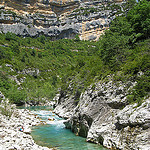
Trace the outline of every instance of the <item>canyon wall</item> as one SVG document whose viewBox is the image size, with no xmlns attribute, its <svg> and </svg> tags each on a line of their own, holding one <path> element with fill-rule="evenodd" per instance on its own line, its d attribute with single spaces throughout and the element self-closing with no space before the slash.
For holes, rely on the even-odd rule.
<svg viewBox="0 0 150 150">
<path fill-rule="evenodd" d="M 22 36 L 27 36 L 36 37 L 42 35 L 48 36 L 52 38 L 52 40 L 66 38 L 74 38 L 78 34 L 81 40 L 98 40 L 101 34 L 103 34 L 105 30 L 109 28 L 109 25 L 112 19 L 114 19 L 116 15 L 121 15 L 124 10 L 125 1 L 107 1 L 103 0 L 95 1 L 83 0 L 85 1 L 75 0 L 29 0 L 0 0 L 0 33 L 4 33 L 11 32 L 17 35 Z"/>
<path fill-rule="evenodd" d="M 86 138 L 88 142 L 92 142 L 94 143 L 101 144 L 105 147 L 112 149 L 131 150 L 129 149 L 136 150 L 150 150 L 150 98 L 146 98 L 141 105 L 136 104 L 129 104 L 127 100 L 128 91 L 136 85 L 136 82 L 130 82 L 125 83 L 119 82 L 114 82 L 110 79 L 108 82 L 104 82 L 100 81 L 91 86 L 80 95 L 78 102 L 76 102 L 75 95 L 72 94 L 71 89 L 66 92 L 61 91 L 54 99 L 57 103 L 56 107 L 54 111 L 59 115 L 67 119 L 65 123 L 67 129 L 71 129 L 75 134 Z"/>
</svg>

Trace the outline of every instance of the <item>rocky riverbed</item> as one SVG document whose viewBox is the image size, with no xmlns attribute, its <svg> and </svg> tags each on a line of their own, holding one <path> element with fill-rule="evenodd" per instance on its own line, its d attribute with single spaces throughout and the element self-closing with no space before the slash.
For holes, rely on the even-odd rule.
<svg viewBox="0 0 150 150">
<path fill-rule="evenodd" d="M 38 125 L 42 123 L 37 117 L 37 116 L 32 113 L 28 110 L 24 109 L 16 109 L 16 107 L 10 105 L 8 109 L 8 103 L 7 105 L 7 111 L 5 107 L 6 106 L 1 106 L 0 109 L 1 112 L 0 117 L 0 149 L 3 150 L 50 150 L 49 148 L 40 146 L 35 143 L 30 134 L 31 132 L 31 127 L 34 126 Z M 23 125 L 24 130 L 23 132 L 19 131 L 19 130 Z M 3 115 L 4 113 L 8 115 Z"/>
</svg>

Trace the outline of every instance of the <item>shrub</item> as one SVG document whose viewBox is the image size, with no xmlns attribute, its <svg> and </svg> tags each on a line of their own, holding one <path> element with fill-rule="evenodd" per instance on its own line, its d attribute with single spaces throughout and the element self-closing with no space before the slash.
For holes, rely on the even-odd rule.
<svg viewBox="0 0 150 150">
<path fill-rule="evenodd" d="M 26 94 L 24 90 L 19 90 L 14 87 L 9 90 L 7 95 L 11 103 L 13 103 L 17 105 L 23 105 L 25 102 L 27 96 L 26 95 Z"/>
</svg>

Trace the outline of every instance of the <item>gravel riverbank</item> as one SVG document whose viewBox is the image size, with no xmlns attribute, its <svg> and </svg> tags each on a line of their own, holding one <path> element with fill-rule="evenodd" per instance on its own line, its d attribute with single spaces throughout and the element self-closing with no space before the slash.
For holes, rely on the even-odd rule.
<svg viewBox="0 0 150 150">
<path fill-rule="evenodd" d="M 10 107 L 6 109 L 4 106 L 0 106 L 1 110 L 0 117 L 0 150 L 53 150 L 46 147 L 43 147 L 36 144 L 32 138 L 31 134 L 30 136 L 31 131 L 31 127 L 34 126 L 38 125 L 42 123 L 37 117 L 37 116 L 32 113 L 28 110 L 24 109 L 16 109 L 16 107 L 8 106 Z M 24 130 L 23 132 L 19 131 L 19 130 L 23 125 Z M 7 115 L 3 115 L 4 111 L 7 111 Z M 11 113 L 11 117 L 10 115 Z"/>
</svg>

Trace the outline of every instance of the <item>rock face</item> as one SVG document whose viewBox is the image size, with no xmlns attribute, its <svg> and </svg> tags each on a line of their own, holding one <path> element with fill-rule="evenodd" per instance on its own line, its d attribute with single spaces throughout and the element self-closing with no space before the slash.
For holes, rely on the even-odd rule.
<svg viewBox="0 0 150 150">
<path fill-rule="evenodd" d="M 109 26 L 110 21 L 116 16 L 116 14 L 120 15 L 123 10 L 123 6 L 125 2 L 107 1 L 103 0 L 95 1 L 83 0 L 85 1 L 77 0 L 19 0 L 21 1 L 15 0 L 10 0 L 8 1 L 4 0 L 0 2 L 1 13 L 0 11 L 0 32 L 3 33 L 11 32 L 17 35 L 22 36 L 27 36 L 36 37 L 42 35 L 49 36 L 52 40 L 66 38 L 74 38 L 78 34 L 81 40 L 98 40 L 100 36 Z M 118 6 L 119 7 L 114 7 L 114 4 Z"/>
<path fill-rule="evenodd" d="M 57 94 L 54 99 L 54 101 L 57 101 L 57 105 L 56 103 L 57 107 L 55 109 L 55 113 L 60 116 L 67 119 L 68 118 L 71 116 L 72 112 L 72 111 L 76 106 L 75 102 L 73 101 L 75 101 L 75 97 L 70 94 L 66 95 L 67 94 L 60 91 L 60 94 Z"/>
<path fill-rule="evenodd" d="M 145 150 L 150 150 L 150 98 L 144 101 L 141 106 L 136 106 L 138 104 L 128 105 L 127 100 L 127 94 L 129 89 L 133 87 L 136 83 L 129 82 L 125 84 L 121 83 L 114 84 L 111 80 L 106 83 L 99 82 L 92 86 L 80 95 L 79 101 L 77 105 L 73 105 L 75 101 L 70 97 L 65 98 L 65 94 L 64 96 L 57 95 L 57 101 L 59 101 L 55 109 L 55 110 L 61 117 L 68 116 L 68 121 L 67 119 L 65 123 L 66 127 L 70 129 L 76 134 L 87 138 L 87 141 L 101 144 L 107 148 L 128 150 L 129 149 L 138 150 L 136 149 Z"/>
</svg>

